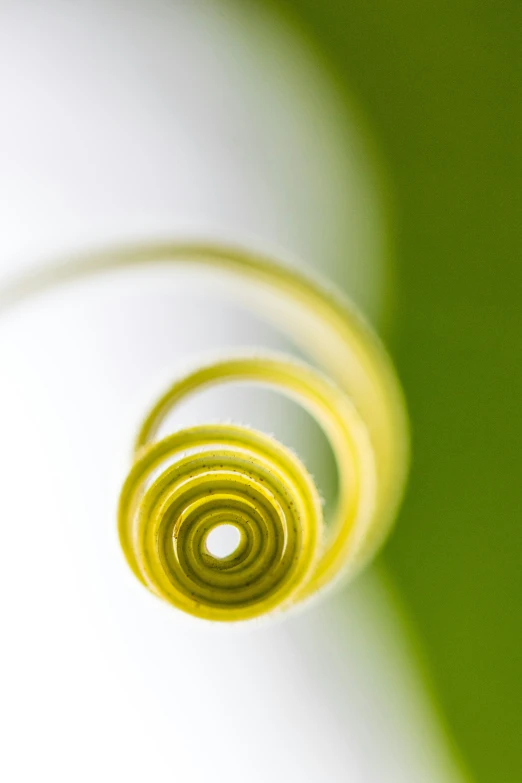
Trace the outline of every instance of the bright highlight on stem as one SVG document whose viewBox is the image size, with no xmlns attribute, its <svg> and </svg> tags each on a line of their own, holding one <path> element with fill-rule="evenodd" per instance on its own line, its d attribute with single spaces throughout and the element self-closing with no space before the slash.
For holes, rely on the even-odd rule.
<svg viewBox="0 0 522 783">
<path fill-rule="evenodd" d="M 396 514 L 406 476 L 408 453 L 407 420 L 400 388 L 390 362 L 378 340 L 359 315 L 343 298 L 293 269 L 240 249 L 191 243 L 115 249 L 80 257 L 12 282 L 0 292 L 0 314 L 44 289 L 90 275 L 142 265 L 188 267 L 211 276 L 216 274 L 226 282 L 233 297 L 246 304 L 285 331 L 319 368 L 279 354 L 237 355 L 202 364 L 172 385 L 147 414 L 137 439 L 133 465 L 121 491 L 118 518 L 120 543 L 131 570 L 148 589 L 178 608 L 201 618 L 224 621 L 244 620 L 289 607 L 311 597 L 342 576 L 352 577 L 371 559 L 388 532 Z M 255 382 L 275 388 L 298 401 L 316 418 L 332 444 L 339 475 L 339 495 L 333 520 L 326 529 L 315 483 L 297 456 L 270 436 L 236 424 L 202 425 L 185 429 L 158 440 L 155 434 L 173 407 L 190 395 L 212 385 L 239 381 Z M 221 525 L 235 526 L 239 535 L 236 550 L 219 558 L 208 549 L 208 536 Z"/>
</svg>

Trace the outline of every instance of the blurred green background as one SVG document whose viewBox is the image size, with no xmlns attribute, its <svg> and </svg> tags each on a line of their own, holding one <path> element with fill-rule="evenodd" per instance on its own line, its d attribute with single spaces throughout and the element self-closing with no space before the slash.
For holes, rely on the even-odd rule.
<svg viewBox="0 0 522 783">
<path fill-rule="evenodd" d="M 406 390 L 413 427 L 413 468 L 406 501 L 395 533 L 383 556 L 419 635 L 437 696 L 451 733 L 475 780 L 490 783 L 522 782 L 522 264 L 522 154 L 522 7 L 519 0 L 442 2 L 431 0 L 286 0 L 276 3 L 304 29 L 367 114 L 388 168 L 392 190 L 396 298 L 391 346 Z"/>
</svg>

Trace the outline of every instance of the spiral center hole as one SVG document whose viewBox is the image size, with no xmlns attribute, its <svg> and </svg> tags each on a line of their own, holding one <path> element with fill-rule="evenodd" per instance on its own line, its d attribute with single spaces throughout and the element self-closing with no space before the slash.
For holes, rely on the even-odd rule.
<svg viewBox="0 0 522 783">
<path fill-rule="evenodd" d="M 234 525 L 228 524 L 220 524 L 210 531 L 206 539 L 206 547 L 209 554 L 218 559 L 224 558 L 230 555 L 237 549 L 240 542 L 240 532 Z"/>
</svg>

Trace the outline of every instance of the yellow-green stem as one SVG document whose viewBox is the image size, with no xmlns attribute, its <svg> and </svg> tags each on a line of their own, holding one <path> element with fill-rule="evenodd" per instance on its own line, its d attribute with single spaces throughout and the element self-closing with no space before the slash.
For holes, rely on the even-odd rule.
<svg viewBox="0 0 522 783">
<path fill-rule="evenodd" d="M 175 243 L 108 250 L 79 257 L 12 281 L 0 291 L 0 314 L 49 287 L 94 274 L 144 265 L 172 265 L 218 274 L 228 282 L 231 292 L 285 332 L 320 368 L 277 354 L 237 355 L 202 364 L 174 383 L 146 415 L 137 440 L 134 463 L 121 492 L 118 525 L 123 552 L 133 572 L 150 590 L 182 610 L 203 618 L 229 621 L 247 619 L 290 606 L 312 596 L 342 576 L 352 577 L 370 560 L 385 537 L 395 517 L 405 481 L 408 458 L 407 419 L 401 391 L 393 367 L 379 341 L 352 305 L 338 294 L 292 268 L 239 248 L 193 243 Z M 339 495 L 334 519 L 326 531 L 316 486 L 300 460 L 288 449 L 266 435 L 243 426 L 229 424 L 196 426 L 155 441 L 157 430 L 174 405 L 205 386 L 234 381 L 256 382 L 274 387 L 299 401 L 320 423 L 331 442 L 339 474 Z M 217 525 L 233 524 L 241 533 L 237 549 L 226 558 L 214 557 L 206 547 L 207 536 Z"/>
</svg>

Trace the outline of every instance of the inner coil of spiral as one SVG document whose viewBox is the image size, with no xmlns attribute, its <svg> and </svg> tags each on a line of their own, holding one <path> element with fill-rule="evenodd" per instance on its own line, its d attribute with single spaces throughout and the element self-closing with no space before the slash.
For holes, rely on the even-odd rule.
<svg viewBox="0 0 522 783">
<path fill-rule="evenodd" d="M 287 357 L 259 356 L 214 360 L 180 379 L 163 395 L 146 418 L 136 443 L 136 461 L 123 490 L 120 504 L 119 527 L 121 546 L 134 573 L 149 589 L 184 611 L 209 619 L 230 620 L 246 619 L 284 607 L 308 596 L 330 579 L 340 554 L 346 559 L 345 549 L 371 515 L 375 471 L 372 448 L 365 429 L 352 403 L 342 391 L 311 367 Z M 182 430 L 155 443 L 155 434 L 171 409 L 189 395 L 211 384 L 242 380 L 255 381 L 273 386 L 296 399 L 314 415 L 329 436 L 343 481 L 332 531 L 326 538 L 321 502 L 313 481 L 298 456 L 267 435 L 239 425 L 202 425 Z M 240 531 L 239 547 L 227 558 L 212 557 L 205 544 L 209 533 L 221 524 L 232 524 Z"/>
</svg>

